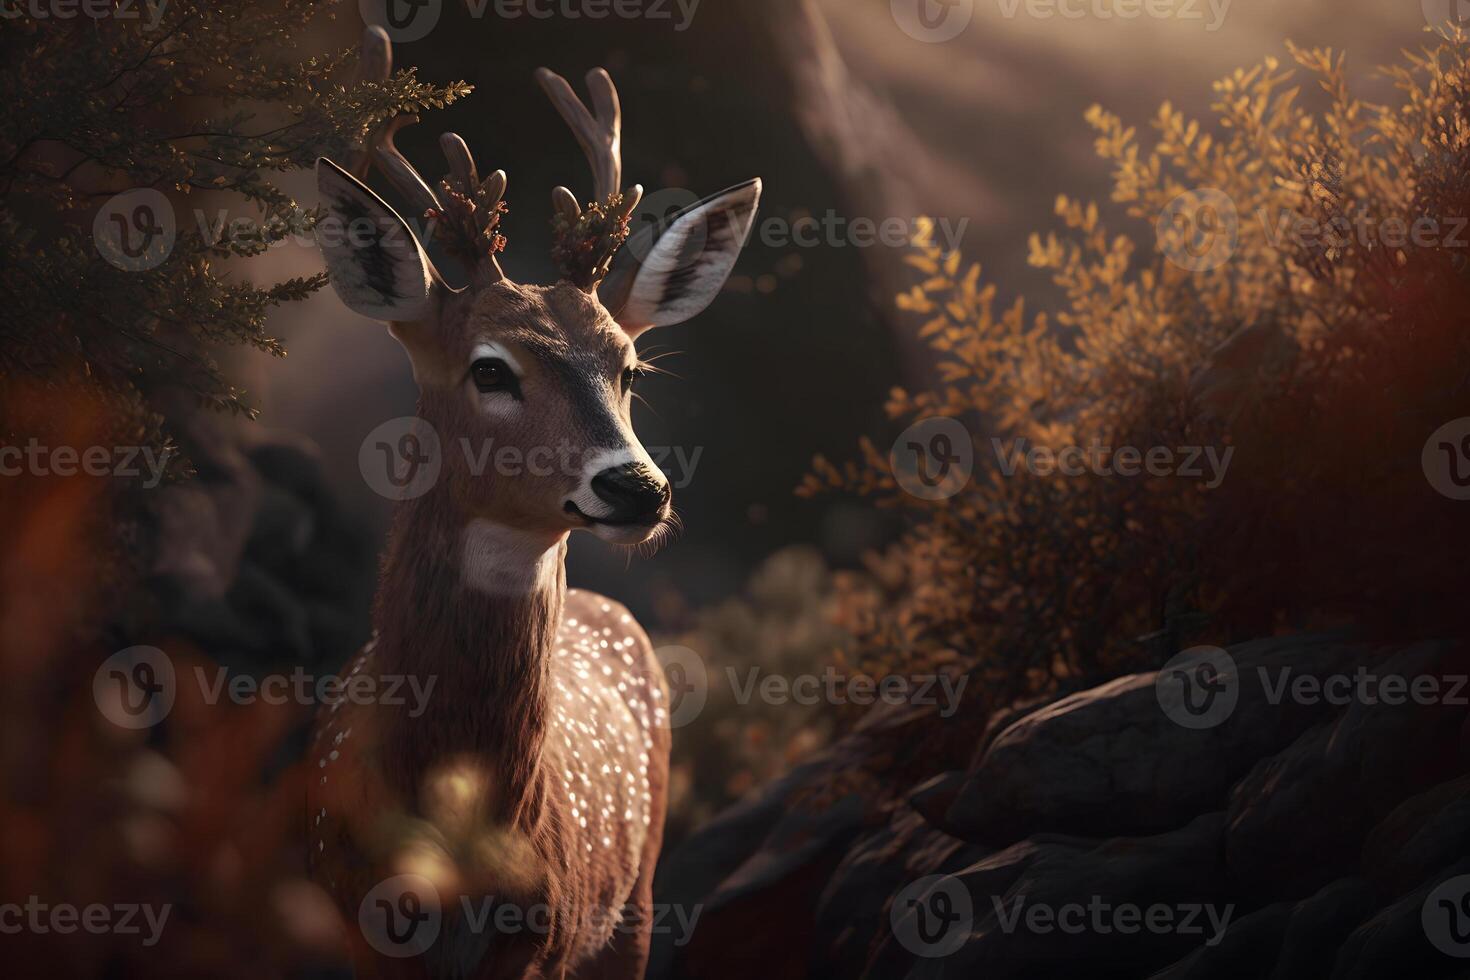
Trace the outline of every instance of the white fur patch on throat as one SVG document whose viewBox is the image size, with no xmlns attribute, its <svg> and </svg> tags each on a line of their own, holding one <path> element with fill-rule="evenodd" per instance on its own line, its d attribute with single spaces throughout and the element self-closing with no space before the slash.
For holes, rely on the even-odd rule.
<svg viewBox="0 0 1470 980">
<path fill-rule="evenodd" d="M 563 535 L 549 540 L 547 536 L 534 534 L 477 517 L 464 529 L 461 547 L 462 581 L 467 588 L 489 595 L 522 595 L 555 587 L 561 572 Z"/>
</svg>

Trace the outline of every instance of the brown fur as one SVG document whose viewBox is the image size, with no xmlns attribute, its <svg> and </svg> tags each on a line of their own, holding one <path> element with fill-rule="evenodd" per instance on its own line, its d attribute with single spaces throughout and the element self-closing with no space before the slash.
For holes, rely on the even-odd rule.
<svg viewBox="0 0 1470 980">
<path fill-rule="evenodd" d="M 473 474 L 458 439 L 527 451 L 564 442 L 574 451 L 599 450 L 611 430 L 633 441 L 627 401 L 617 379 L 633 360 L 632 343 L 593 297 L 567 284 L 538 289 L 504 282 L 449 298 L 434 320 L 392 327 L 412 358 L 421 390 L 420 413 L 441 439 L 443 471 L 427 494 L 397 506 L 375 606 L 376 639 L 342 674 L 436 678 L 426 712 L 412 719 L 409 705 L 345 704 L 323 708 L 313 752 L 309 824 L 313 875 L 335 895 L 354 928 L 363 896 L 381 880 L 410 871 L 432 880 L 443 908 L 439 940 L 424 955 L 390 960 L 354 934 L 354 960 L 360 976 L 411 977 L 642 976 L 648 953 L 652 873 L 661 841 L 668 767 L 667 690 L 648 638 L 622 607 L 593 594 L 566 590 L 563 560 L 567 533 L 582 524 L 561 507 L 580 479 L 575 473 Z M 465 578 L 464 530 L 476 520 L 515 530 L 517 544 L 496 559 L 511 567 L 547 550 L 554 564 L 526 590 L 484 591 Z M 522 366 L 523 406 L 483 412 L 467 373 L 473 349 L 487 340 L 511 349 Z M 521 908 L 545 905 L 547 929 L 472 933 L 459 901 L 489 899 Z M 627 904 L 645 927 L 616 929 L 586 919 Z"/>
</svg>

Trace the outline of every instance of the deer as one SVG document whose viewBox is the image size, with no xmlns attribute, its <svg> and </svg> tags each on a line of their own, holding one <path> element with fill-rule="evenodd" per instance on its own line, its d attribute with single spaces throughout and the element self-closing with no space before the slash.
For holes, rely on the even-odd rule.
<svg viewBox="0 0 1470 980">
<path fill-rule="evenodd" d="M 670 485 L 632 431 L 632 387 L 644 370 L 634 344 L 646 330 L 682 323 L 704 310 L 722 289 L 752 228 L 761 190 L 759 178 L 727 189 L 640 233 L 646 247 L 623 249 L 642 186 L 622 187 L 620 100 L 609 74 L 598 67 L 587 74 L 590 108 L 563 77 L 543 67 L 535 76 L 593 168 L 593 196 L 585 206 L 563 185 L 553 191 L 554 256 L 562 276 L 549 286 L 516 284 L 499 266 L 507 175 L 499 169 L 482 179 L 464 139 L 450 132 L 439 139 L 449 173 L 432 187 L 396 148 L 393 134 L 413 118 L 394 117 L 369 136 L 343 166 L 321 157 L 315 170 L 323 211 L 316 235 L 334 293 L 356 314 L 382 322 L 405 351 L 419 392 L 417 418 L 440 441 L 440 473 L 425 492 L 395 502 L 374 605 L 372 639 L 341 671 L 345 691 L 360 677 L 418 676 L 438 681 L 420 716 L 380 699 L 342 697 L 320 707 L 307 760 L 309 874 L 361 928 L 348 933 L 358 976 L 451 977 L 640 977 L 647 967 L 652 920 L 652 885 L 667 803 L 670 732 L 668 687 L 648 636 L 621 603 L 566 585 L 568 536 L 582 530 L 620 547 L 655 543 L 672 524 Z M 393 55 L 386 32 L 369 27 L 362 44 L 360 76 L 387 79 Z M 452 445 L 519 448 L 528 466 L 480 469 Z M 375 167 L 423 221 L 424 239 L 364 181 Z M 465 285 L 453 287 L 429 257 L 429 244 L 463 265 Z M 534 451 L 559 446 L 562 465 L 533 467 Z"/>
</svg>

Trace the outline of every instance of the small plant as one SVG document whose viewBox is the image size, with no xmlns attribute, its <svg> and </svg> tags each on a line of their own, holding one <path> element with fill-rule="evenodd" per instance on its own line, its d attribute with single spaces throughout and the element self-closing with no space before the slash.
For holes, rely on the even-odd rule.
<svg viewBox="0 0 1470 980">
<path fill-rule="evenodd" d="M 676 730 L 673 744 L 668 839 L 675 841 L 757 787 L 768 784 L 828 742 L 835 728 L 831 711 L 826 705 L 789 702 L 768 705 L 757 696 L 741 702 L 740 691 L 755 692 L 764 678 L 819 675 L 847 639 L 832 623 L 832 577 L 819 554 L 807 548 L 790 548 L 771 555 L 752 576 L 743 594 L 698 613 L 690 630 L 668 641 L 695 651 L 705 670 L 705 700 L 697 718 Z"/>
</svg>

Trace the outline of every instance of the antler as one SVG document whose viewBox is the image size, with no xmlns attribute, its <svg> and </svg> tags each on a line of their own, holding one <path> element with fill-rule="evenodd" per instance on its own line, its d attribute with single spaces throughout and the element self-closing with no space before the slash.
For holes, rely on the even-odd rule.
<svg viewBox="0 0 1470 980">
<path fill-rule="evenodd" d="M 580 144 L 593 170 L 594 198 L 584 211 L 575 195 L 562 185 L 552 191 L 556 242 L 553 252 L 566 278 L 592 293 L 607 273 L 615 253 L 628 236 L 628 220 L 641 199 L 641 184 L 621 191 L 621 109 L 616 88 L 607 72 L 597 67 L 585 76 L 595 110 L 594 117 L 564 78 L 546 68 L 536 70 L 537 79 Z"/>
<path fill-rule="evenodd" d="M 439 182 L 437 193 L 399 151 L 393 141 L 397 130 L 417 122 L 417 116 L 395 116 L 373 131 L 350 161 L 349 172 L 363 181 L 374 164 L 405 197 L 416 214 L 429 220 L 424 235 L 440 242 L 447 251 L 466 262 L 476 285 L 486 285 L 504 278 L 495 254 L 505 249 L 505 239 L 498 231 L 499 222 L 506 209 L 503 199 L 507 184 L 506 172 L 499 169 L 480 182 L 472 155 L 463 139 L 454 133 L 441 134 L 440 143 L 451 172 Z M 373 25 L 364 30 L 356 81 L 386 82 L 392 71 L 392 42 L 383 28 Z"/>
</svg>

